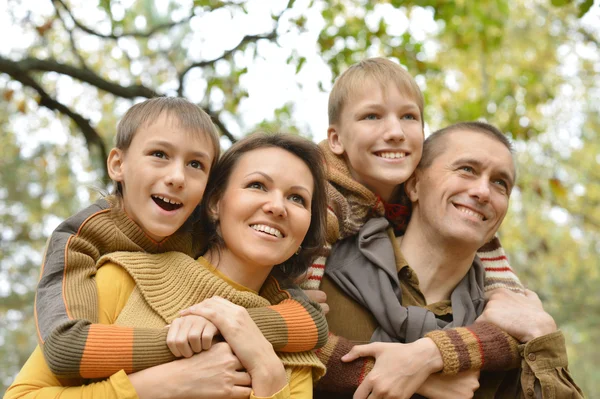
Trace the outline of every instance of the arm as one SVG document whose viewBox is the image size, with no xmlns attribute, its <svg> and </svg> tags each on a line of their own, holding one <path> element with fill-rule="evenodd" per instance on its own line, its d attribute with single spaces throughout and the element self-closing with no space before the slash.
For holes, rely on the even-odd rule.
<svg viewBox="0 0 600 399">
<path fill-rule="evenodd" d="M 108 199 L 103 199 L 68 219 L 57 228 L 49 240 L 44 259 L 40 280 L 36 294 L 36 318 L 39 342 L 51 371 L 62 377 L 76 377 L 95 378 L 106 377 L 122 369 L 132 372 L 174 359 L 164 344 L 166 335 L 164 331 L 135 329 L 116 326 L 103 326 L 98 324 L 98 299 L 95 277 L 97 270 L 97 260 L 105 253 L 117 250 L 135 251 L 144 250 L 150 252 L 180 246 L 182 250 L 191 250 L 190 239 L 171 240 L 158 244 L 153 242 L 122 212 L 114 212 Z M 157 356 L 151 360 L 147 359 L 142 363 L 135 361 L 134 351 L 157 351 Z M 105 353 L 115 354 L 110 358 L 105 357 Z M 63 356 L 66 351 L 70 356 Z"/>
<path fill-rule="evenodd" d="M 521 377 L 521 389 L 524 397 L 530 397 L 534 394 L 538 397 L 583 398 L 583 394 L 569 373 L 566 349 L 563 335 L 557 328 L 553 318 L 544 310 L 541 302 L 534 292 L 525 289 L 525 295 L 520 295 L 505 289 L 500 289 L 489 293 L 487 306 L 478 321 L 482 321 L 494 323 L 516 338 L 523 344 L 519 346 L 522 372 Z"/>
<path fill-rule="evenodd" d="M 325 345 L 328 333 L 328 327 L 325 315 L 318 304 L 307 297 L 302 290 L 295 286 L 289 286 L 284 289 L 274 278 L 270 278 L 261 291 L 261 295 L 268 299 L 274 305 L 264 308 L 251 308 L 247 309 L 252 319 L 276 351 L 289 352 L 299 352 L 316 349 Z"/>
</svg>

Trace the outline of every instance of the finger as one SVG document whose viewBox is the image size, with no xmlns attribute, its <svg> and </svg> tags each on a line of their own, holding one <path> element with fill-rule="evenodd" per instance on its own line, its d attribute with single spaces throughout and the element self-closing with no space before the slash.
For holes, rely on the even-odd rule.
<svg viewBox="0 0 600 399">
<path fill-rule="evenodd" d="M 313 301 L 319 303 L 319 304 L 324 303 L 327 301 L 327 296 L 325 292 L 320 290 L 304 290 L 305 294 Z"/>
<path fill-rule="evenodd" d="M 372 387 L 370 380 L 371 379 L 365 379 L 359 386 L 355 392 L 353 396 L 353 399 L 364 399 L 368 398 L 371 393 Z"/>
<path fill-rule="evenodd" d="M 245 399 L 249 398 L 253 390 L 249 387 L 247 387 L 236 386 L 232 389 L 230 398 L 237 399 Z"/>
<path fill-rule="evenodd" d="M 194 323 L 188 334 L 188 340 L 191 348 L 194 353 L 200 353 L 204 349 L 202 341 L 203 335 L 206 328 L 207 321 L 203 318 L 199 317 L 195 317 Z"/>
<path fill-rule="evenodd" d="M 180 328 L 177 333 L 177 336 L 175 340 L 175 344 L 177 348 L 182 355 L 187 358 L 191 357 L 194 353 L 190 345 L 189 340 L 190 331 L 193 324 L 189 317 L 188 318 L 184 318 Z"/>
<path fill-rule="evenodd" d="M 182 355 L 178 349 L 175 343 L 176 338 L 179 327 L 180 321 L 179 319 L 175 319 L 171 324 L 171 325 L 167 334 L 167 345 L 175 357 L 182 357 Z"/>
<path fill-rule="evenodd" d="M 213 339 L 214 337 L 218 332 L 218 331 L 216 327 L 213 323 L 209 322 L 207 322 L 202 333 L 201 346 L 203 350 L 207 350 L 211 348 Z"/>
<path fill-rule="evenodd" d="M 350 362 L 360 357 L 370 356 L 374 356 L 373 344 L 367 344 L 365 345 L 357 345 L 353 347 L 350 351 L 340 359 L 344 362 Z"/>
<path fill-rule="evenodd" d="M 322 310 L 325 315 L 329 313 L 330 309 L 328 304 L 324 303 L 321 303 L 320 306 Z"/>
<path fill-rule="evenodd" d="M 251 377 L 249 373 L 242 371 L 238 371 L 233 374 L 233 384 L 237 386 L 251 386 Z"/>
</svg>

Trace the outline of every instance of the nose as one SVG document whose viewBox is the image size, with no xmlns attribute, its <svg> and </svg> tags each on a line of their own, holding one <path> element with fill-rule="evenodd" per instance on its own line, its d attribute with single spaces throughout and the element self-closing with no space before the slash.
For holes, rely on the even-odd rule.
<svg viewBox="0 0 600 399">
<path fill-rule="evenodd" d="M 183 188 L 185 185 L 185 166 L 174 162 L 168 170 L 166 177 L 166 185 L 173 186 L 177 188 Z"/>
<path fill-rule="evenodd" d="M 477 198 L 478 202 L 485 203 L 489 202 L 490 198 L 490 191 L 489 182 L 484 178 L 480 178 L 475 180 L 472 186 L 469 191 L 469 195 L 472 197 Z"/>
<path fill-rule="evenodd" d="M 287 216 L 287 213 L 285 205 L 285 200 L 284 196 L 280 193 L 276 191 L 272 191 L 265 202 L 263 206 L 264 212 L 272 215 L 278 217 L 283 217 Z"/>
<path fill-rule="evenodd" d="M 403 128 L 402 123 L 395 115 L 390 115 L 387 119 L 385 129 L 384 140 L 389 141 L 400 142 L 405 140 L 406 138 Z"/>
</svg>

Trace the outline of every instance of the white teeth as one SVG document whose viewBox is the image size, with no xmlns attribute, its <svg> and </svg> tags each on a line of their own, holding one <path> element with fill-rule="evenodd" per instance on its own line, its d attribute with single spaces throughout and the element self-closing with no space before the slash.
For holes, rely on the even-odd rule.
<svg viewBox="0 0 600 399">
<path fill-rule="evenodd" d="M 162 196 L 157 195 L 153 195 L 153 197 L 163 200 L 165 202 L 170 203 L 174 205 L 180 205 L 183 203 L 178 202 Z"/>
<path fill-rule="evenodd" d="M 283 237 L 282 233 L 278 230 L 274 228 L 265 225 L 259 224 L 249 226 L 255 230 L 263 232 L 272 235 L 276 237 L 281 238 Z"/>
<path fill-rule="evenodd" d="M 468 215 L 479 218 L 480 220 L 484 220 L 484 216 L 481 214 L 473 211 L 467 208 L 460 206 L 456 206 L 457 209 L 462 212 Z"/>
<path fill-rule="evenodd" d="M 378 156 L 383 158 L 392 159 L 404 158 L 406 155 L 406 153 L 404 152 L 382 152 L 378 154 Z"/>
</svg>

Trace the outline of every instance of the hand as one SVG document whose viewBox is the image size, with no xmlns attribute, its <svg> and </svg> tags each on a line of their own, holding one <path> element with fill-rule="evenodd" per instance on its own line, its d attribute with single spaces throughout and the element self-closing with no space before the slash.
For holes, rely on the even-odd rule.
<svg viewBox="0 0 600 399">
<path fill-rule="evenodd" d="M 372 343 L 365 345 L 357 345 L 347 354 L 342 357 L 342 361 L 347 362 L 352 361 L 360 357 L 370 356 L 375 358 L 375 365 L 356 391 L 353 399 L 372 398 L 385 398 L 390 397 L 402 399 L 409 399 L 430 375 L 442 369 L 443 365 L 441 354 L 433 341 L 427 337 L 409 344 L 391 343 Z"/>
<path fill-rule="evenodd" d="M 328 313 L 330 309 L 327 303 L 326 304 L 327 298 L 327 296 L 325 292 L 320 290 L 304 290 L 304 293 L 313 301 L 319 303 L 322 309 L 324 314 Z"/>
<path fill-rule="evenodd" d="M 480 387 L 479 380 L 480 372 L 477 370 L 469 370 L 453 375 L 445 375 L 438 373 L 431 374 L 416 392 L 417 393 L 429 399 L 468 399 L 473 398 L 475 391 Z"/>
<path fill-rule="evenodd" d="M 535 292 L 529 290 L 525 290 L 525 295 L 518 294 L 506 289 L 496 289 L 486 294 L 488 301 L 481 316 L 476 321 L 487 321 L 493 323 L 518 340 L 522 343 L 528 342 L 532 339 L 551 333 L 557 330 L 556 324 L 551 316 L 544 311 L 541 301 Z"/>
<path fill-rule="evenodd" d="M 204 317 L 214 324 L 252 378 L 252 386 L 257 396 L 271 396 L 285 386 L 287 382 L 284 367 L 274 351 L 272 346 L 263 335 L 249 315 L 246 309 L 220 297 L 214 296 L 181 312 L 184 315 L 193 314 Z"/>
<path fill-rule="evenodd" d="M 152 398 L 157 399 L 169 398 L 174 399 L 193 399 L 208 398 L 212 399 L 239 398 L 248 398 L 251 393 L 251 378 L 247 372 L 241 371 L 244 367 L 232 352 L 230 346 L 224 342 L 214 344 L 209 351 L 204 351 L 189 358 L 184 358 L 168 363 L 143 370 L 128 376 L 140 399 Z"/>
<path fill-rule="evenodd" d="M 175 357 L 190 357 L 195 353 L 210 349 L 213 339 L 219 332 L 214 324 L 203 317 L 195 315 L 186 315 L 173 320 L 169 327 L 167 338 L 167 345 Z"/>
</svg>

